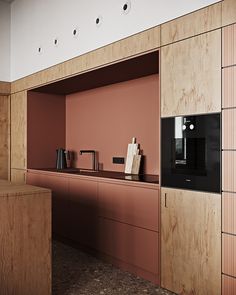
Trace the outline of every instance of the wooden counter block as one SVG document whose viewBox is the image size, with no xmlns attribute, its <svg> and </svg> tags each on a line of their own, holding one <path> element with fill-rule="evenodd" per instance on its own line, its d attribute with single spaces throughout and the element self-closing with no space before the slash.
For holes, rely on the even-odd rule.
<svg viewBox="0 0 236 295">
<path fill-rule="evenodd" d="M 222 190 L 225 191 L 232 192 L 236 192 L 236 151 L 223 151 L 222 154 L 222 178 Z"/>
<path fill-rule="evenodd" d="M 225 274 L 236 277 L 236 236 L 227 234 L 222 234 L 222 272 Z"/>
<path fill-rule="evenodd" d="M 235 295 L 236 293 L 236 278 L 228 277 L 230 276 L 223 275 L 222 278 L 222 295 Z"/>
<path fill-rule="evenodd" d="M 234 109 L 226 109 L 222 111 L 222 148 L 225 149 L 235 149 L 236 151 L 236 135 L 235 137 L 236 131 L 236 108 Z"/>
<path fill-rule="evenodd" d="M 223 68 L 222 71 L 222 106 L 223 108 L 236 107 L 236 66 L 232 66 L 234 67 Z"/>
<path fill-rule="evenodd" d="M 222 231 L 226 233 L 235 234 L 236 236 L 236 193 L 229 193 L 223 192 L 222 199 Z"/>
<path fill-rule="evenodd" d="M 0 293 L 4 295 L 14 294 L 15 295 L 51 295 L 51 199 L 50 190 L 42 189 L 36 187 L 23 185 L 13 185 L 1 182 L 0 187 L 0 222 L 1 226 L 0 237 L 1 244 L 0 261 Z"/>
</svg>

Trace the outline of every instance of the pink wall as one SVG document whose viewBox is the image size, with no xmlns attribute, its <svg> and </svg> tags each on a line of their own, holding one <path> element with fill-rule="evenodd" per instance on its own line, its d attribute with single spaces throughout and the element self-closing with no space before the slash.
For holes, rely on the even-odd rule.
<svg viewBox="0 0 236 295">
<path fill-rule="evenodd" d="M 60 147 L 65 147 L 65 96 L 33 92 L 29 91 L 28 93 L 27 108 L 27 152 L 27 168 L 42 168 L 55 167 L 56 163 L 56 149 Z"/>
<path fill-rule="evenodd" d="M 136 137 L 145 157 L 144 173 L 155 174 L 159 174 L 159 76 L 156 74 L 150 76 L 119 83 L 86 91 L 80 92 L 66 96 L 66 148 L 76 152 L 76 156 L 74 164 L 75 167 L 91 168 L 91 155 L 79 155 L 79 149 L 93 149 L 99 152 L 99 161 L 102 165 L 104 170 L 119 171 L 124 171 L 124 165 L 112 164 L 112 157 L 117 156 L 126 157 L 127 149 L 127 144 L 131 141 L 132 137 Z"/>
</svg>

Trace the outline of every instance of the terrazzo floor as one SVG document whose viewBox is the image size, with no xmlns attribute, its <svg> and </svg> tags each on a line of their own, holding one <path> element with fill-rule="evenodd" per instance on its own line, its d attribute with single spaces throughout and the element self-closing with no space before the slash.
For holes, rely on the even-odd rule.
<svg viewBox="0 0 236 295">
<path fill-rule="evenodd" d="M 158 294 L 167 295 L 175 294 L 160 288 L 149 282 L 114 267 L 110 264 L 102 262 L 94 257 L 62 243 L 54 240 L 53 245 L 53 295 L 98 295 L 102 294 L 107 295 L 139 295 L 143 294 L 160 295 Z"/>
</svg>

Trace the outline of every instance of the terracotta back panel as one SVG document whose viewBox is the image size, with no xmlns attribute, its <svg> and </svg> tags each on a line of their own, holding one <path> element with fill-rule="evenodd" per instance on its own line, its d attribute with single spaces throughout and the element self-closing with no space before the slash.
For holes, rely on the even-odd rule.
<svg viewBox="0 0 236 295">
<path fill-rule="evenodd" d="M 56 149 L 60 147 L 65 147 L 65 97 L 60 95 L 44 94 L 46 93 L 28 92 L 27 109 L 27 164 L 28 168 L 36 168 L 55 167 L 56 163 Z"/>
<path fill-rule="evenodd" d="M 236 63 L 236 24 L 229 26 L 223 28 L 223 49 L 222 47 L 223 58 L 222 63 L 223 61 L 223 66 L 235 65 Z"/>
<path fill-rule="evenodd" d="M 223 192 L 222 199 L 223 200 L 222 205 L 222 228 L 223 232 L 234 234 L 236 234 L 236 193 L 229 193 Z"/>
<path fill-rule="evenodd" d="M 234 107 L 236 107 L 236 66 L 231 67 L 225 68 L 222 71 L 222 104 L 223 108 Z"/>
<path fill-rule="evenodd" d="M 222 111 L 222 143 L 223 149 L 236 149 L 236 135 L 235 137 L 236 131 L 236 108 L 234 109 L 226 109 Z"/>
<path fill-rule="evenodd" d="M 136 137 L 145 156 L 144 167 L 145 173 L 155 174 L 159 174 L 159 77 L 158 74 L 111 85 L 69 95 L 66 98 L 66 148 L 75 152 L 75 156 L 74 167 L 92 168 L 92 164 L 91 155 L 79 155 L 80 149 L 92 149 L 98 151 L 99 155 L 99 161 L 103 170 L 120 171 L 124 171 L 125 165 L 116 165 L 112 163 L 112 156 L 126 157 L 127 149 L 127 144 L 131 141 L 132 137 Z"/>
</svg>

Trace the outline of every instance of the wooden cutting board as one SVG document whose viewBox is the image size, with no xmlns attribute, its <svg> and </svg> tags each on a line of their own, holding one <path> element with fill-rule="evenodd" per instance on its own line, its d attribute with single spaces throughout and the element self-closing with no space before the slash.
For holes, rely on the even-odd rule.
<svg viewBox="0 0 236 295">
<path fill-rule="evenodd" d="M 132 143 L 128 144 L 128 148 L 127 153 L 125 169 L 125 173 L 132 173 L 132 168 L 134 155 L 136 155 L 138 150 L 138 144 L 134 142 L 137 140 L 134 138 L 132 140 Z"/>
<path fill-rule="evenodd" d="M 139 174 L 141 159 L 141 155 L 134 155 L 133 158 L 133 160 L 131 172 L 133 174 Z"/>
</svg>

